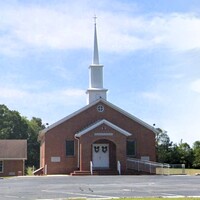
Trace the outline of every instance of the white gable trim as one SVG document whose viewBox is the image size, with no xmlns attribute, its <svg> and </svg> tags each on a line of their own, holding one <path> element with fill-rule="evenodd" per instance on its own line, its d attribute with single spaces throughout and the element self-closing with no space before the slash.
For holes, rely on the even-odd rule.
<svg viewBox="0 0 200 200">
<path fill-rule="evenodd" d="M 50 130 L 66 121 L 71 118 L 86 110 L 94 105 L 99 101 L 101 101 L 99 100 L 97 101 L 92 102 L 94 103 L 89 104 L 86 106 L 67 116 L 60 120 L 56 122 L 44 129 L 40 131 L 40 136 L 41 136 Z"/>
<path fill-rule="evenodd" d="M 105 124 L 110 127 L 114 129 L 122 134 L 126 136 L 131 136 L 132 134 L 119 127 L 112 123 L 104 119 L 97 122 L 98 123 L 93 124 L 85 129 L 81 131 L 74 135 L 77 137 L 80 137 L 85 134 L 97 127 L 103 124 Z"/>
<path fill-rule="evenodd" d="M 138 118 L 122 109 L 109 102 L 102 99 L 101 101 L 102 101 L 107 105 L 121 113 L 134 121 L 135 121 L 148 129 L 154 132 L 155 133 L 157 133 L 157 131 L 154 127 L 150 125 Z"/>
<path fill-rule="evenodd" d="M 154 132 L 155 133 L 157 132 L 155 128 L 152 126 L 148 124 L 136 117 L 125 111 L 120 108 L 109 102 L 102 98 L 95 101 L 80 109 L 64 118 L 60 120 L 46 128 L 41 131 L 40 130 L 39 138 L 41 138 L 44 134 L 50 130 L 66 121 L 71 118 L 86 110 L 94 105 L 99 103 L 100 102 L 101 102 L 107 105 L 121 113 L 133 120 L 150 130 Z"/>
</svg>

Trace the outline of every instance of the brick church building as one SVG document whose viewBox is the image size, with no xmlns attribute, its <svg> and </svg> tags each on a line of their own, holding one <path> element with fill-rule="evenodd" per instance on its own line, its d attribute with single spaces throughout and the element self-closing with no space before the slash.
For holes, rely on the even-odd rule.
<svg viewBox="0 0 200 200">
<path fill-rule="evenodd" d="M 94 39 L 93 62 L 89 67 L 89 87 L 87 91 L 87 105 L 79 110 L 51 125 L 39 133 L 39 140 L 41 144 L 40 149 L 40 169 L 36 173 L 42 172 L 44 174 L 69 174 L 75 172 L 91 172 L 91 169 L 100 171 L 107 170 L 111 170 L 116 171 L 119 166 L 121 173 L 126 173 L 127 167 L 127 158 L 135 158 L 145 160 L 155 161 L 156 157 L 155 152 L 155 128 L 129 113 L 114 105 L 107 100 L 107 90 L 103 86 L 103 65 L 99 64 L 99 57 L 97 40 L 96 23 L 95 21 L 94 28 Z"/>
</svg>

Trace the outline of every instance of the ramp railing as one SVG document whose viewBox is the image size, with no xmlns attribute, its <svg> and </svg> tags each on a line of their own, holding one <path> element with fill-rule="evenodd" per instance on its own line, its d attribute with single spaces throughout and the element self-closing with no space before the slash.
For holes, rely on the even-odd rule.
<svg viewBox="0 0 200 200">
<path fill-rule="evenodd" d="M 127 158 L 127 169 L 132 170 L 134 170 L 141 173 L 156 174 L 169 175 L 169 171 L 170 165 L 165 163 L 152 162 L 152 161 L 143 160 L 132 158 Z"/>
</svg>

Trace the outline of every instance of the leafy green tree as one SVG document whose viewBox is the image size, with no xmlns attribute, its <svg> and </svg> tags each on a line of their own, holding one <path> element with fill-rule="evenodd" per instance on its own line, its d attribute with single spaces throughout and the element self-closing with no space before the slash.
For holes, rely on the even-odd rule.
<svg viewBox="0 0 200 200">
<path fill-rule="evenodd" d="M 0 105 L 0 139 L 26 139 L 28 135 L 27 136 L 28 125 L 26 122 L 26 120 L 20 116 L 19 112 L 10 110 L 4 105 Z"/>
<path fill-rule="evenodd" d="M 170 158 L 168 163 L 171 164 L 181 164 L 180 161 L 180 157 L 179 146 L 176 144 L 172 144 L 171 148 L 170 149 Z"/>
<path fill-rule="evenodd" d="M 37 168 L 39 167 L 40 149 L 40 143 L 38 141 L 38 135 L 40 130 L 45 128 L 46 127 L 42 124 L 42 120 L 39 118 L 34 117 L 30 120 L 31 121 L 27 120 L 28 128 L 28 139 L 27 137 L 28 143 L 28 156 L 27 165 L 29 166 L 33 166 L 33 165 Z"/>
<path fill-rule="evenodd" d="M 157 128 L 156 139 L 157 161 L 162 163 L 177 164 L 186 164 L 184 165 L 188 168 L 192 166 L 193 164 L 194 157 L 193 154 L 193 150 L 187 143 L 183 143 L 181 139 L 181 141 L 179 145 L 175 144 L 174 145 L 172 141 L 171 143 L 169 136 L 167 135 L 167 131 Z M 199 159 L 200 157 L 200 149 L 199 151 Z"/>
<path fill-rule="evenodd" d="M 189 144 L 185 143 L 182 142 L 182 139 L 179 145 L 177 151 L 178 149 L 179 157 L 179 163 L 181 164 L 185 164 L 186 168 L 190 168 L 192 165 L 194 157 L 193 155 L 193 151 L 190 147 Z"/>
<path fill-rule="evenodd" d="M 193 167 L 196 168 L 200 168 L 200 141 L 196 141 L 195 143 L 194 141 L 193 148 L 194 156 Z"/>
<path fill-rule="evenodd" d="M 167 131 L 163 130 L 159 128 L 157 128 L 156 139 L 156 151 L 157 161 L 163 163 L 170 163 L 171 157 L 171 152 L 172 144 L 173 144 L 170 140 L 169 136 L 167 135 Z"/>
<path fill-rule="evenodd" d="M 26 118 L 21 116 L 19 112 L 10 110 L 4 105 L 0 105 L 0 139 L 27 139 L 28 147 L 28 158 L 26 164 L 28 166 L 32 166 L 39 167 L 39 147 L 40 145 L 37 139 L 38 138 L 38 134 L 40 130 L 45 128 L 46 127 L 42 124 L 42 120 L 39 118 L 33 117 L 30 121 Z"/>
</svg>

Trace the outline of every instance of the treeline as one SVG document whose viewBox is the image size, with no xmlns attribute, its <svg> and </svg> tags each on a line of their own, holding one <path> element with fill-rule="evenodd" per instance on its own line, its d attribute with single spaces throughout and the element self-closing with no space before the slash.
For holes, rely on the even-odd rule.
<svg viewBox="0 0 200 200">
<path fill-rule="evenodd" d="M 27 139 L 27 145 L 28 150 L 27 155 L 28 158 L 26 162 L 26 166 L 33 166 L 33 165 L 37 168 L 39 167 L 40 149 L 40 145 L 38 141 L 38 137 L 39 131 L 45 128 L 46 127 L 42 124 L 42 120 L 39 118 L 34 117 L 30 120 L 29 120 L 25 117 L 21 116 L 19 112 L 10 110 L 4 105 L 0 105 L 0 139 Z"/>
<path fill-rule="evenodd" d="M 181 140 L 179 144 L 173 143 L 174 142 L 170 141 L 170 137 L 167 134 L 167 132 L 159 128 L 157 128 L 158 133 L 156 135 L 156 145 L 157 161 L 162 163 L 175 164 L 185 164 L 186 168 L 200 168 L 200 141 L 195 141 L 192 147 L 187 143 Z"/>
<path fill-rule="evenodd" d="M 40 149 L 40 145 L 38 141 L 38 137 L 39 131 L 45 128 L 40 118 L 34 117 L 30 120 L 25 117 L 21 116 L 19 112 L 10 110 L 4 105 L 0 105 L 0 139 L 27 139 L 28 147 L 28 158 L 26 162 L 26 166 L 33 166 L 33 165 L 37 168 L 39 167 Z M 173 143 L 170 139 L 166 132 L 159 128 L 157 128 L 156 141 L 156 149 L 157 161 L 162 163 L 177 164 L 185 164 L 187 168 L 200 168 L 200 141 L 195 141 L 192 147 L 187 143 L 182 141 L 178 144 Z"/>
</svg>

